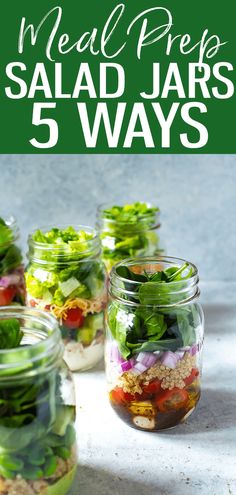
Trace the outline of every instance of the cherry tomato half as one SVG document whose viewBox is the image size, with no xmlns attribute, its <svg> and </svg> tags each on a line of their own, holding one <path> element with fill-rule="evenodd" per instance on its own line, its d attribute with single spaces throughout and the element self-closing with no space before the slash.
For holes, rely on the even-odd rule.
<svg viewBox="0 0 236 495">
<path fill-rule="evenodd" d="M 133 401 L 136 400 L 138 394 L 133 394 L 135 395 L 122 391 L 124 390 L 120 387 L 117 387 L 111 391 L 110 394 L 110 398 L 115 402 L 119 404 L 124 404 L 128 402 L 128 403 Z"/>
<path fill-rule="evenodd" d="M 6 288 L 0 288 L 0 306 L 5 306 L 9 305 L 12 301 L 16 294 L 16 288 L 14 287 L 8 287 Z"/>
<path fill-rule="evenodd" d="M 195 368 L 193 368 L 190 375 L 186 378 L 185 379 L 184 381 L 186 385 L 190 385 L 199 375 L 199 370 Z"/>
<path fill-rule="evenodd" d="M 144 385 L 142 388 L 143 394 L 142 392 L 141 399 L 146 399 L 151 398 L 156 395 L 162 390 L 161 387 L 161 381 L 159 380 L 152 380 L 148 385 Z"/>
<path fill-rule="evenodd" d="M 165 391 L 158 396 L 156 400 L 156 405 L 161 412 L 167 412 L 171 410 L 177 410 L 182 408 L 185 407 L 188 400 L 188 394 L 186 390 L 182 389 L 174 388 L 174 389 Z"/>
<path fill-rule="evenodd" d="M 63 319 L 63 326 L 69 329 L 75 329 L 79 328 L 83 325 L 84 321 L 84 317 L 81 309 L 77 308 L 72 308 L 67 311 L 67 314 L 65 319 Z"/>
</svg>

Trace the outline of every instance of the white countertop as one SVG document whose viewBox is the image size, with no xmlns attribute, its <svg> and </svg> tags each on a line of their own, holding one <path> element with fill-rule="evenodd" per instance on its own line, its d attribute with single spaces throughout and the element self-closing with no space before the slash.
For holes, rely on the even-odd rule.
<svg viewBox="0 0 236 495">
<path fill-rule="evenodd" d="M 219 282 L 203 285 L 201 298 L 206 318 L 202 397 L 197 409 L 186 423 L 172 430 L 159 433 L 148 433 L 135 430 L 124 424 L 116 415 L 108 403 L 104 373 L 102 364 L 95 370 L 75 375 L 78 405 L 78 434 L 80 458 L 77 476 L 74 486 L 68 495 L 236 495 L 236 284 Z"/>
</svg>

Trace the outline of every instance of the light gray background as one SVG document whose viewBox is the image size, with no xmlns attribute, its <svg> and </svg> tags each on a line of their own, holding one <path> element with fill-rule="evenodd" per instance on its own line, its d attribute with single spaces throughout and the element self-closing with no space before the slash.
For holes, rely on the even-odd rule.
<svg viewBox="0 0 236 495">
<path fill-rule="evenodd" d="M 0 155 L 0 185 L 1 213 L 7 212 L 16 216 L 22 232 L 22 242 L 25 246 L 28 232 L 41 225 L 77 222 L 94 225 L 96 206 L 104 201 L 119 202 L 128 202 L 136 200 L 148 200 L 159 205 L 162 212 L 161 218 L 162 224 L 161 234 L 169 255 L 183 257 L 196 263 L 199 267 L 201 279 L 206 281 L 213 280 L 236 280 L 236 264 L 234 260 L 236 249 L 236 155 L 161 155 L 36 155 Z"/>
</svg>

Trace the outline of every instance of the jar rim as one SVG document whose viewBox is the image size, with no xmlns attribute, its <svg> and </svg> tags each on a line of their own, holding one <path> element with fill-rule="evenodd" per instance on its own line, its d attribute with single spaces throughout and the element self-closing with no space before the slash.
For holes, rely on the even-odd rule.
<svg viewBox="0 0 236 495">
<path fill-rule="evenodd" d="M 38 373 L 38 367 L 40 362 L 44 359 L 43 370 L 44 372 L 56 364 L 58 360 L 63 354 L 63 346 L 60 332 L 57 321 L 51 314 L 36 308 L 13 306 L 6 306 L 4 307 L 0 307 L 0 320 L 14 319 L 27 321 L 32 321 L 32 326 L 37 323 L 44 327 L 44 333 L 37 330 L 37 342 L 29 345 L 20 345 L 19 347 L 11 349 L 0 349 L 0 378 L 2 380 L 1 371 L 11 370 L 13 371 L 20 366 L 22 372 L 20 376 L 25 373 L 28 374 L 28 363 L 35 365 L 34 373 Z M 4 355 L 9 358 L 6 363 L 2 362 Z M 33 332 L 28 334 L 33 338 Z M 28 351 L 28 357 L 25 356 L 26 351 Z"/>
<path fill-rule="evenodd" d="M 190 268 L 192 271 L 191 275 L 186 279 L 176 281 L 168 282 L 168 295 L 173 297 L 177 295 L 180 298 L 178 302 L 173 302 L 169 304 L 156 304 L 158 303 L 143 304 L 143 306 L 150 306 L 165 307 L 176 306 L 176 304 L 185 304 L 201 294 L 200 293 L 198 286 L 199 279 L 198 270 L 195 264 L 184 259 L 170 256 L 154 256 L 156 257 L 132 258 L 128 258 L 118 263 L 112 268 L 109 279 L 109 285 L 108 289 L 111 296 L 116 298 L 123 302 L 133 306 L 142 306 L 142 304 L 132 299 L 137 297 L 137 289 L 146 283 L 153 284 L 153 289 L 156 290 L 150 293 L 150 297 L 154 297 L 156 300 L 156 291 L 158 290 L 161 295 L 163 288 L 163 282 L 153 281 L 154 282 L 132 280 L 121 276 L 117 273 L 117 269 L 122 266 L 126 266 L 128 268 L 132 266 L 149 265 L 160 265 L 164 263 L 169 264 L 169 266 L 179 266 L 179 264 L 187 264 L 186 268 Z M 123 287 L 124 284 L 128 285 L 128 289 Z"/>
</svg>

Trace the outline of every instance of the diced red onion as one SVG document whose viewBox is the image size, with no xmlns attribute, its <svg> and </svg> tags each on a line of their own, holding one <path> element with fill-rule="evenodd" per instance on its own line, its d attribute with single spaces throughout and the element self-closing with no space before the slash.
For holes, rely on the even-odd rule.
<svg viewBox="0 0 236 495">
<path fill-rule="evenodd" d="M 126 372 L 132 369 L 134 365 L 134 359 L 132 358 L 129 360 L 125 361 L 120 364 L 120 367 L 123 372 Z"/>
<path fill-rule="evenodd" d="M 13 274 L 9 274 L 11 275 L 7 275 L 1 278 L 0 279 L 0 286 L 6 288 L 10 286 L 11 285 L 17 285 L 20 281 L 21 280 L 19 275 Z"/>
<path fill-rule="evenodd" d="M 180 358 L 177 354 L 178 353 L 174 353 L 171 351 L 166 351 L 161 359 L 162 364 L 169 368 L 173 369 L 177 367 L 176 366 Z"/>
<path fill-rule="evenodd" d="M 176 351 L 176 353 L 179 357 L 179 359 L 182 359 L 184 357 L 185 353 L 185 351 Z"/>
<path fill-rule="evenodd" d="M 155 354 L 148 352 L 141 352 L 137 355 L 136 360 L 136 362 L 139 363 L 139 362 L 148 368 L 153 366 L 156 362 L 158 358 Z"/>
<path fill-rule="evenodd" d="M 139 375 L 145 372 L 146 370 L 147 372 L 148 367 L 143 365 L 141 362 L 137 362 L 133 368 L 132 367 L 132 372 L 137 375 Z"/>
<path fill-rule="evenodd" d="M 192 356 L 196 355 L 196 354 L 198 351 L 198 346 L 199 345 L 195 344 L 189 349 L 189 354 Z"/>
<path fill-rule="evenodd" d="M 194 344 L 190 347 L 191 346 L 186 347 L 188 346 L 179 349 L 178 352 L 180 351 L 181 352 L 187 352 L 192 356 L 196 355 L 196 353 L 200 350 L 199 348 L 199 344 Z"/>
</svg>

